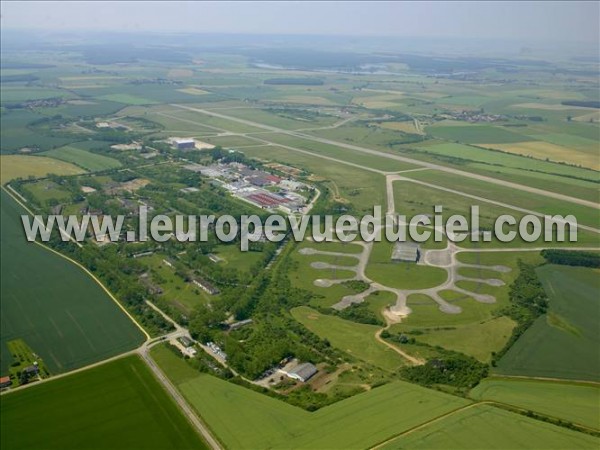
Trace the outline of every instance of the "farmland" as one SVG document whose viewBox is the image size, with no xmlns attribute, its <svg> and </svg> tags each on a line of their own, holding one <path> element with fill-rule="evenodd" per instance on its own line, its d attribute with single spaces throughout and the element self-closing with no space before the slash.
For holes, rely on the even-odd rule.
<svg viewBox="0 0 600 450">
<path fill-rule="evenodd" d="M 137 356 L 129 356 L 86 371 L 3 396 L 0 401 L 2 407 L 1 424 L 3 430 L 11 430 L 10 434 L 3 431 L 1 438 L 2 447 L 16 450 L 27 449 L 61 449 L 70 448 L 103 449 L 129 449 L 133 448 L 158 449 L 207 448 L 146 366 Z"/>
<path fill-rule="evenodd" d="M 513 155 L 501 152 L 486 150 L 485 145 L 469 145 L 453 143 L 445 143 L 443 144 L 429 144 L 420 146 L 419 149 L 438 155 L 453 157 L 487 165 L 493 165 L 502 166 L 508 168 L 518 168 L 523 170 L 532 169 L 539 171 L 561 175 L 569 175 L 592 179 L 597 176 L 593 171 L 585 169 L 563 165 L 559 165 L 544 161 L 537 161 L 531 158 Z"/>
<path fill-rule="evenodd" d="M 593 449 L 598 447 L 598 438 L 586 435 L 569 430 L 564 430 L 557 426 L 537 421 L 485 405 L 481 405 L 459 412 L 414 432 L 400 437 L 381 447 L 387 450 L 406 448 L 417 449 L 445 449 L 449 448 L 472 449 L 487 449 L 530 448 L 534 436 L 536 448 L 553 449 L 577 448 L 584 449 Z"/>
<path fill-rule="evenodd" d="M 439 125 L 426 130 L 432 133 L 436 137 L 452 141 L 458 141 L 469 144 L 482 143 L 507 143 L 527 141 L 530 140 L 528 137 L 502 128 L 484 125 L 455 125 L 449 126 Z"/>
<path fill-rule="evenodd" d="M 466 400 L 421 388 L 404 382 L 394 382 L 312 413 L 251 391 L 208 375 L 199 375 L 171 352 L 159 347 L 152 351 L 153 356 L 190 403 L 228 447 L 255 449 L 289 446 L 296 448 L 364 448 L 375 444 L 394 434 L 442 414 L 468 404 Z M 368 427 L 369 433 L 363 433 L 363 427 Z M 351 425 L 360 422 L 361 428 Z"/>
<path fill-rule="evenodd" d="M 207 242 L 179 242 L 179 232 L 144 242 L 85 239 L 79 245 L 60 240 L 56 232 L 46 247 L 24 241 L 18 203 L 2 191 L 1 375 L 10 374 L 14 384 L 2 396 L 2 448 L 205 448 L 180 412 L 191 418 L 193 409 L 204 424 L 190 421 L 201 432 L 205 425 L 225 449 L 388 448 L 597 448 L 598 442 L 584 427 L 598 429 L 599 334 L 598 269 L 543 264 L 542 247 L 600 248 L 597 62 L 528 48 L 512 56 L 490 47 L 482 56 L 404 48 L 404 42 L 385 39 L 351 43 L 319 38 L 319 45 L 300 35 L 271 42 L 272 37 L 200 35 L 157 37 L 151 33 L 132 40 L 117 33 L 109 39 L 71 41 L 67 35 L 26 52 L 12 47 L 2 69 L 2 179 L 34 214 L 122 216 L 127 232 L 142 226 L 141 205 L 153 216 L 228 215 L 256 214 L 263 218 L 289 209 L 260 207 L 239 199 L 260 189 L 287 199 L 296 218 L 308 214 L 335 219 L 346 214 L 359 218 L 381 205 L 384 213 L 432 216 L 434 204 L 443 206 L 443 219 L 480 205 L 480 231 L 490 230 L 499 214 L 575 215 L 580 226 L 577 242 L 451 242 L 447 235 L 420 244 L 418 261 L 391 261 L 395 242 L 318 243 L 314 237 L 293 243 L 291 235 L 282 243 L 255 242 L 243 253 L 238 242 L 220 242 L 214 225 L 207 226 Z M 19 389 L 15 382 L 37 358 L 42 381 Z M 290 366 L 311 362 L 318 371 L 305 382 L 288 375 Z M 189 137 L 218 146 L 213 149 L 175 145 L 175 137 Z M 149 373 L 148 351 L 176 388 Z M 536 298 L 518 303 L 518 293 L 529 294 L 521 276 L 526 274 Z M 169 345 L 189 335 L 198 353 Z M 145 358 L 125 356 L 97 367 L 85 367 L 134 350 Z M 536 272 L 549 298 L 548 308 L 536 283 Z"/>
<path fill-rule="evenodd" d="M 121 166 L 120 162 L 114 159 L 72 146 L 66 146 L 43 153 L 46 156 L 54 158 L 74 164 L 90 171 L 98 171 L 116 168 Z"/>
<path fill-rule="evenodd" d="M 471 397 L 478 400 L 492 400 L 530 410 L 576 423 L 596 429 L 600 428 L 600 412 L 597 407 L 600 400 L 600 388 L 596 385 L 572 384 L 565 382 L 555 382 L 513 379 L 494 379 L 484 381 L 469 393 Z"/>
<path fill-rule="evenodd" d="M 593 269 L 546 265 L 537 270 L 549 299 L 550 307 L 548 314 L 539 317 L 536 321 L 498 363 L 497 373 L 503 374 L 535 376 L 597 381 L 600 370 L 600 358 L 597 351 L 599 343 L 600 335 L 597 325 L 598 321 L 598 298 L 599 280 L 597 271 Z M 577 292 L 576 296 L 571 294 Z"/>
<path fill-rule="evenodd" d="M 143 334 L 89 275 L 69 261 L 36 244 L 25 242 L 19 216 L 25 213 L 3 190 L 2 195 L 2 260 L 11 262 L 2 264 L 1 306 L 2 336 L 1 368 L 3 375 L 12 361 L 5 349 L 5 341 L 21 338 L 42 358 L 49 369 L 54 374 L 81 367 L 134 348 L 143 341 Z M 69 279 L 68 283 L 56 282 Z"/>
<path fill-rule="evenodd" d="M 49 174 L 64 175 L 72 175 L 85 172 L 81 168 L 77 167 L 72 164 L 50 158 L 19 155 L 4 155 L 0 157 L 0 166 L 1 170 L 0 177 L 0 182 L 4 184 L 16 178 L 25 178 L 32 176 L 37 178 L 45 176 Z"/>
</svg>

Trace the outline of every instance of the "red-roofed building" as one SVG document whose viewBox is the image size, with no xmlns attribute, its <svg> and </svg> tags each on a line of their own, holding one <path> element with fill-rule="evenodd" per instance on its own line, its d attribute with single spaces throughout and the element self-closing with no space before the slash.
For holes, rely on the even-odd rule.
<svg viewBox="0 0 600 450">
<path fill-rule="evenodd" d="M 11 381 L 9 376 L 5 376 L 0 378 L 0 388 L 3 388 L 11 386 Z"/>
</svg>

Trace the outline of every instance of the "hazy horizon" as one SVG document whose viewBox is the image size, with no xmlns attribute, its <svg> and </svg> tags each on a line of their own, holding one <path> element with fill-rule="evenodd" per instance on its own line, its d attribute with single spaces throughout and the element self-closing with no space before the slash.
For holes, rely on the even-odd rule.
<svg viewBox="0 0 600 450">
<path fill-rule="evenodd" d="M 72 32 L 93 31 L 151 32 L 162 33 L 213 33 L 226 34 L 362 36 L 410 38 L 457 38 L 491 40 L 552 41 L 598 43 L 600 2 L 519 2 L 323 2 L 90 2 L 43 2 L 17 1 L 1 3 L 1 20 L 3 30 L 31 30 Z"/>
</svg>

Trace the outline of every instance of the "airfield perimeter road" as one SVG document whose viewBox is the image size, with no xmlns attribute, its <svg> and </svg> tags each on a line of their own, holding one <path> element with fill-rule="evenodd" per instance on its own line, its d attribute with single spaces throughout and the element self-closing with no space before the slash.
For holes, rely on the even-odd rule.
<svg viewBox="0 0 600 450">
<path fill-rule="evenodd" d="M 523 185 L 465 171 L 433 163 L 426 162 L 407 157 L 383 152 L 367 148 L 297 132 L 283 129 L 268 125 L 219 113 L 213 111 L 176 104 L 171 104 L 170 106 L 203 114 L 220 118 L 277 133 L 312 141 L 344 148 L 376 156 L 395 160 L 416 165 L 446 172 L 495 184 L 552 198 L 596 209 L 600 209 L 600 204 L 549 191 Z M 235 133 L 243 135 L 246 133 Z"/>
</svg>

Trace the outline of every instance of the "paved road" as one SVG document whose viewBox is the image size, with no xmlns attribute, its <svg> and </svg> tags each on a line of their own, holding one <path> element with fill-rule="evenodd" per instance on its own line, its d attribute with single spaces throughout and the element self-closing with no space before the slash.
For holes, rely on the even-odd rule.
<svg viewBox="0 0 600 450">
<path fill-rule="evenodd" d="M 160 314 L 169 322 L 175 326 L 175 331 L 153 339 L 146 340 L 141 346 L 136 349 L 65 373 L 55 375 L 33 383 L 4 391 L 1 395 L 8 395 L 13 392 L 17 392 L 25 389 L 91 369 L 131 355 L 139 355 L 154 374 L 157 379 L 164 387 L 168 394 L 172 397 L 191 424 L 208 444 L 212 449 L 217 450 L 224 449 L 212 434 L 206 425 L 193 410 L 176 388 L 162 371 L 150 357 L 149 350 L 155 345 L 184 336 L 189 336 L 188 330 L 180 326 L 151 302 L 145 301 L 148 305 Z"/>
<path fill-rule="evenodd" d="M 554 192 L 540 189 L 465 171 L 441 165 L 394 154 L 387 153 L 359 146 L 288 130 L 247 120 L 208 110 L 175 104 L 171 104 L 171 106 L 204 114 L 216 117 L 271 131 L 275 133 L 283 134 L 325 144 L 333 145 L 338 147 L 345 148 L 363 153 L 429 168 L 491 183 L 556 199 L 596 209 L 600 209 L 600 204 Z"/>
<path fill-rule="evenodd" d="M 204 422 L 199 418 L 176 388 L 165 375 L 148 354 L 147 349 L 144 351 L 139 351 L 140 355 L 154 374 L 164 387 L 168 393 L 178 405 L 180 409 L 186 416 L 190 422 L 197 430 L 212 449 L 219 450 L 223 448 L 217 440 L 213 436 Z"/>
<path fill-rule="evenodd" d="M 139 350 L 135 349 L 97 362 L 83 367 L 66 372 L 58 374 L 24 385 L 16 387 L 12 387 L 3 391 L 0 395 L 9 395 L 12 393 L 20 391 L 65 377 L 97 367 L 131 355 L 135 355 Z"/>
<path fill-rule="evenodd" d="M 206 425 L 193 410 L 176 388 L 152 359 L 149 354 L 150 348 L 159 343 L 185 336 L 190 337 L 189 331 L 181 326 L 150 301 L 146 300 L 146 304 L 156 311 L 167 321 L 175 327 L 175 331 L 159 338 L 147 341 L 136 351 L 142 358 L 153 372 L 158 380 L 161 382 L 169 394 L 187 417 L 190 422 L 213 449 L 221 449 L 223 448 L 210 431 Z"/>
</svg>

